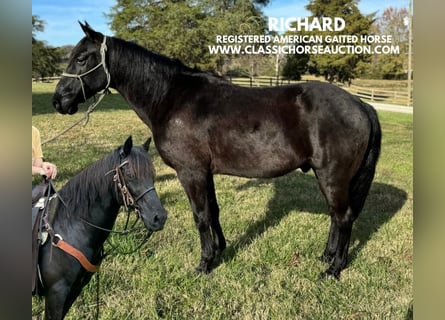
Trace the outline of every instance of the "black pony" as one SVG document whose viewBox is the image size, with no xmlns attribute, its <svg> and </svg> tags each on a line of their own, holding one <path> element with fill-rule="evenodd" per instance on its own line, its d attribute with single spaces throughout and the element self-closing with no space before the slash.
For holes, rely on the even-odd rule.
<svg viewBox="0 0 445 320">
<path fill-rule="evenodd" d="M 45 319 L 63 319 L 82 289 L 90 280 L 102 259 L 102 246 L 114 225 L 119 209 L 123 205 L 134 208 L 149 231 L 157 231 L 162 229 L 166 219 L 166 213 L 158 197 L 153 185 L 154 173 L 152 164 L 147 152 L 149 140 L 141 147 L 133 147 L 131 137 L 126 140 L 124 145 L 86 168 L 66 183 L 60 191 L 59 196 L 64 201 L 52 200 L 48 206 L 49 210 L 47 224 L 49 237 L 40 249 L 39 260 L 40 280 L 38 294 L 45 297 Z"/>
<path fill-rule="evenodd" d="M 346 267 L 352 225 L 362 209 L 373 179 L 381 145 L 381 130 L 376 112 L 371 106 L 334 85 L 316 82 L 269 88 L 246 88 L 234 85 L 217 76 L 189 68 L 177 61 L 151 52 L 133 43 L 96 32 L 87 24 L 80 24 L 86 36 L 74 48 L 67 68 L 56 88 L 52 103 L 58 112 L 72 114 L 76 112 L 79 104 L 108 86 L 116 89 L 127 101 L 137 114 L 151 129 L 158 152 L 166 164 L 175 169 L 191 203 L 194 219 L 200 235 L 202 253 L 198 271 L 210 272 L 215 256 L 227 246 L 219 221 L 219 210 L 214 188 L 213 174 L 223 174 L 254 178 L 264 178 L 280 176 L 298 168 L 305 172 L 311 169 L 315 172 L 320 188 L 326 199 L 331 222 L 327 244 L 321 259 L 330 264 L 324 275 L 332 275 L 338 278 L 342 269 Z"/>
</svg>

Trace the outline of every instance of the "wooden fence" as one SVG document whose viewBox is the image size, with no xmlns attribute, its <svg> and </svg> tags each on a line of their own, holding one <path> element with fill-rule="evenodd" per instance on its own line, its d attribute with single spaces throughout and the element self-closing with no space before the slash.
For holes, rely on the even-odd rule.
<svg viewBox="0 0 445 320">
<path fill-rule="evenodd" d="M 248 78 L 235 78 L 229 77 L 229 81 L 233 83 L 241 86 L 254 87 L 263 87 L 276 86 L 292 84 L 304 82 L 307 82 L 305 81 L 288 80 L 284 79 L 278 79 L 270 77 L 264 78 L 266 77 Z"/>
<path fill-rule="evenodd" d="M 409 102 L 408 100 L 408 91 L 390 90 L 377 88 L 363 87 L 352 85 L 348 86 L 340 83 L 335 84 L 339 86 L 353 94 L 367 100 L 377 102 L 412 106 L 412 94 Z M 286 85 L 290 84 L 306 82 L 312 80 L 301 81 L 278 79 L 270 77 L 268 78 L 261 77 L 257 78 L 228 78 L 233 83 L 241 86 L 254 87 L 262 87 Z"/>
<path fill-rule="evenodd" d="M 344 86 L 343 88 L 351 93 L 360 97 L 371 101 L 401 105 L 405 105 L 412 106 L 412 93 L 409 102 L 408 100 L 408 94 L 407 90 L 405 91 L 388 90 L 377 88 L 369 88 L 352 85 L 350 86 Z"/>
</svg>

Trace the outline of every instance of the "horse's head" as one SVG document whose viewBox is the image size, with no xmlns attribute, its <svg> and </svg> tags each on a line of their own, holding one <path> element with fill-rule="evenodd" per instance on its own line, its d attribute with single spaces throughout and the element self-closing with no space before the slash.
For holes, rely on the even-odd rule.
<svg viewBox="0 0 445 320">
<path fill-rule="evenodd" d="M 85 101 L 101 90 L 108 88 L 110 81 L 110 75 L 108 71 L 106 51 L 107 49 L 106 38 L 102 33 L 94 31 L 87 23 L 83 24 L 79 23 L 86 36 L 73 48 L 68 65 L 61 79 L 57 85 L 53 98 L 53 105 L 57 111 L 63 114 L 73 114 L 77 112 L 78 108 L 78 104 Z"/>
<path fill-rule="evenodd" d="M 139 214 L 145 225 L 150 231 L 157 231 L 162 229 L 167 218 L 167 214 L 161 203 L 154 186 L 154 169 L 150 158 L 148 154 L 148 150 L 151 139 L 150 137 L 142 147 L 133 147 L 131 135 L 120 149 L 119 147 L 120 163 L 116 170 L 114 179 L 120 192 L 120 201 L 125 205 L 129 207 L 133 207 Z"/>
</svg>

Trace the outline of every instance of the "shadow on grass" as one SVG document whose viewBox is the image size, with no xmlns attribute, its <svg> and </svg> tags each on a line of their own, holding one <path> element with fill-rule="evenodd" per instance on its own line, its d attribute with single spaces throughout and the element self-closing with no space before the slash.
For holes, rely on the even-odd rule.
<svg viewBox="0 0 445 320">
<path fill-rule="evenodd" d="M 161 175 L 157 176 L 156 175 L 155 182 L 161 182 L 173 180 L 177 179 L 177 178 L 176 174 L 170 173 L 169 173 Z"/>
<path fill-rule="evenodd" d="M 253 222 L 242 235 L 226 248 L 220 259 L 216 262 L 216 266 L 224 261 L 231 260 L 235 257 L 237 253 L 270 228 L 279 224 L 282 219 L 292 211 L 302 211 L 317 214 L 326 214 L 327 204 L 318 186 L 315 176 L 296 171 L 279 178 L 250 180 L 243 185 L 239 189 L 255 188 L 265 184 L 273 184 L 273 196 L 269 202 L 267 212 L 263 219 Z M 349 252 L 349 261 L 353 260 L 377 230 L 397 213 L 407 200 L 407 193 L 403 190 L 390 185 L 377 182 L 373 184 L 361 214 L 354 224 L 350 243 L 359 242 Z M 328 231 L 326 228 L 326 234 L 322 235 L 327 241 Z"/>
</svg>

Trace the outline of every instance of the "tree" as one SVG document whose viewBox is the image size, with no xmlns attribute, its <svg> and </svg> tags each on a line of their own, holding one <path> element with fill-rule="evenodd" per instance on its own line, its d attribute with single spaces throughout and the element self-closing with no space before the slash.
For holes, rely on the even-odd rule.
<svg viewBox="0 0 445 320">
<path fill-rule="evenodd" d="M 375 14 L 365 15 L 361 14 L 357 6 L 358 0 L 310 0 L 306 7 L 312 14 L 309 19 L 311 23 L 314 18 L 332 17 L 330 18 L 339 17 L 344 19 L 346 23 L 345 27 L 340 33 L 344 35 L 365 35 L 369 33 L 370 28 L 374 21 Z M 341 81 L 346 81 L 355 76 L 355 70 L 359 61 L 369 61 L 370 57 L 366 55 L 351 54 L 324 54 L 310 55 L 309 63 L 311 67 L 310 69 L 312 73 L 320 74 L 330 81 L 336 78 Z M 305 33 L 311 35 L 322 35 L 325 39 L 327 35 L 338 35 L 339 33 L 335 31 L 324 31 L 314 30 L 301 32 L 299 34 Z M 292 63 L 294 59 L 288 60 Z M 321 45 L 328 45 L 327 42 Z"/>
<path fill-rule="evenodd" d="M 384 79 L 399 79 L 406 76 L 406 71 L 408 68 L 408 25 L 404 22 L 409 16 L 409 11 L 405 8 L 398 9 L 396 8 L 390 7 L 385 9 L 381 17 L 378 18 L 377 25 L 381 34 L 391 35 L 393 40 L 392 45 L 399 45 L 400 52 L 399 54 L 387 55 L 380 55 L 376 57 L 377 65 L 379 66 L 381 77 Z"/>
<path fill-rule="evenodd" d="M 36 32 L 43 32 L 44 30 L 44 24 L 43 20 L 39 19 L 38 16 L 32 15 L 32 43 L 34 43 L 36 41 L 35 36 L 36 36 Z"/>
<path fill-rule="evenodd" d="M 222 71 L 226 56 L 209 54 L 208 45 L 214 45 L 216 35 L 231 34 L 239 34 L 245 24 L 251 21 L 249 28 L 250 34 L 263 33 L 265 28 L 265 20 L 257 6 L 269 3 L 268 0 L 227 0 L 223 1 L 209 0 L 117 0 L 116 5 L 112 7 L 110 13 L 106 16 L 111 20 L 110 27 L 114 32 L 116 36 L 129 40 L 133 40 L 139 44 L 151 50 L 179 60 L 192 67 L 196 66 L 204 70 Z M 260 19 L 250 19 L 253 17 L 260 17 Z"/>
<path fill-rule="evenodd" d="M 309 55 L 305 54 L 301 54 L 303 55 L 292 55 L 288 56 L 285 64 L 282 71 L 282 76 L 287 79 L 296 80 L 301 80 L 301 76 L 308 70 Z"/>
<path fill-rule="evenodd" d="M 53 75 L 61 72 L 60 64 L 61 58 L 61 51 L 57 48 L 51 47 L 47 45 L 42 41 L 36 40 L 36 33 L 44 31 L 44 21 L 33 15 L 32 18 L 32 76 L 37 78 L 42 77 L 53 76 Z"/>
</svg>

